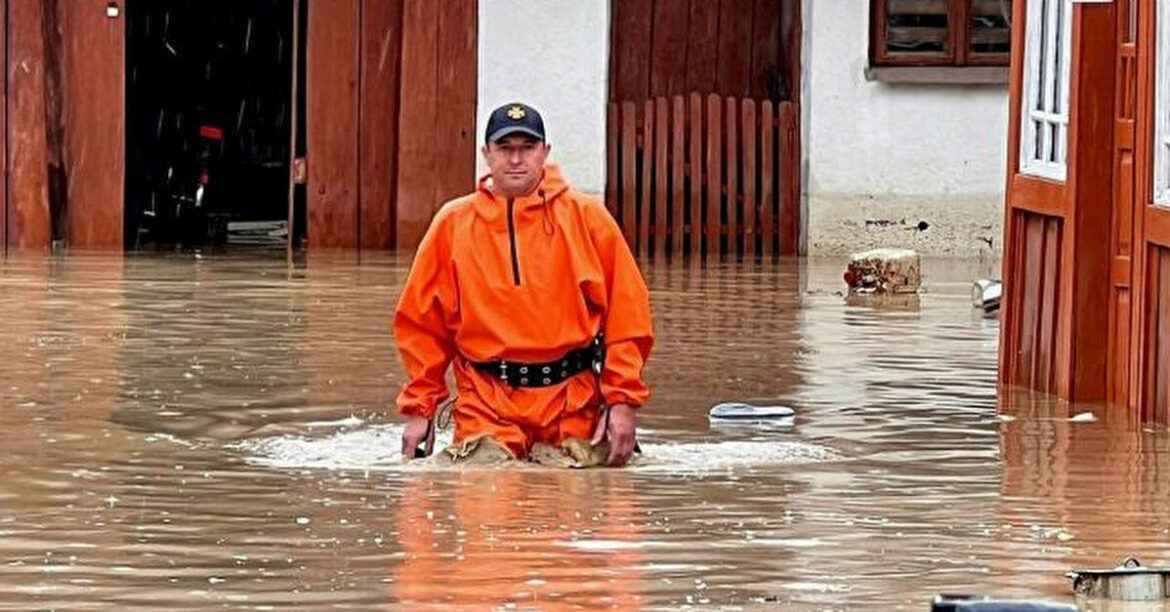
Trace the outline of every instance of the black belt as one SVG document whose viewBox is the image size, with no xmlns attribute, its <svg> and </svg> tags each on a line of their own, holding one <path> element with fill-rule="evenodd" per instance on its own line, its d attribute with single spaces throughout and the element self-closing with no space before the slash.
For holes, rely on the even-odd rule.
<svg viewBox="0 0 1170 612">
<path fill-rule="evenodd" d="M 599 333 L 588 346 L 574 350 L 553 361 L 540 363 L 529 363 L 501 360 L 486 362 L 470 362 L 473 367 L 482 372 L 496 377 L 506 384 L 513 387 L 540 387 L 558 384 L 583 371 L 591 369 L 600 376 L 604 362 L 605 350 L 603 333 Z"/>
</svg>

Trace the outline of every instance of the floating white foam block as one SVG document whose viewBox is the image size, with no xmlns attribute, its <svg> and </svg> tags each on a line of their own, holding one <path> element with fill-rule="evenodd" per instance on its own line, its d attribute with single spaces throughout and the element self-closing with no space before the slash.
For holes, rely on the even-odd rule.
<svg viewBox="0 0 1170 612">
<path fill-rule="evenodd" d="M 737 421 L 762 422 L 792 419 L 796 412 L 790 407 L 777 405 L 765 406 L 759 406 L 738 402 L 729 402 L 715 405 L 709 410 L 709 420 L 714 421 Z"/>
</svg>

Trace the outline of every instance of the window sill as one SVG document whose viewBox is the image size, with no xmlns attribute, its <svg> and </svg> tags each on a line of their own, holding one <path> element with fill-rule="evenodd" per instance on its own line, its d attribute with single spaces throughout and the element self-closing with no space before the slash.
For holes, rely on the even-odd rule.
<svg viewBox="0 0 1170 612">
<path fill-rule="evenodd" d="M 865 69 L 865 80 L 896 84 L 937 84 L 968 85 L 1003 85 L 1008 83 L 1009 69 L 1004 66 L 870 66 Z"/>
</svg>

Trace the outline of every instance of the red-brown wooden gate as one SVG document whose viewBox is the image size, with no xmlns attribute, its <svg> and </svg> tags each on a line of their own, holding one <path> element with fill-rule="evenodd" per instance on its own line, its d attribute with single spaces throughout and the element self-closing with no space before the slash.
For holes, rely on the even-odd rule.
<svg viewBox="0 0 1170 612">
<path fill-rule="evenodd" d="M 796 0 L 614 0 L 612 6 L 607 154 L 607 201 L 633 249 L 642 254 L 724 254 L 749 256 L 797 253 L 800 247 L 800 109 L 800 2 Z"/>
</svg>

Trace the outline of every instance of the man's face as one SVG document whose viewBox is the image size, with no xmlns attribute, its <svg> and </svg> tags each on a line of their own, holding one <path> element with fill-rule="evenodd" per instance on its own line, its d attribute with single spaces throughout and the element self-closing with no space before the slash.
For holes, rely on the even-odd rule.
<svg viewBox="0 0 1170 612">
<path fill-rule="evenodd" d="M 510 135 L 485 145 L 483 149 L 483 155 L 489 167 L 494 186 L 504 197 L 519 197 L 531 192 L 540 176 L 550 149 L 549 145 L 530 136 L 524 135 Z"/>
</svg>

